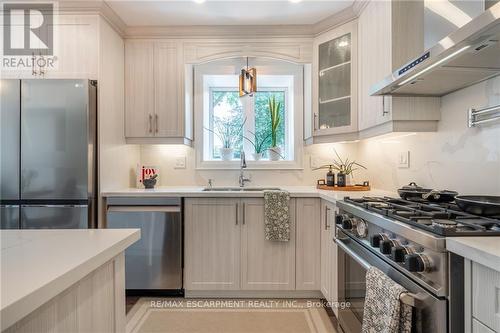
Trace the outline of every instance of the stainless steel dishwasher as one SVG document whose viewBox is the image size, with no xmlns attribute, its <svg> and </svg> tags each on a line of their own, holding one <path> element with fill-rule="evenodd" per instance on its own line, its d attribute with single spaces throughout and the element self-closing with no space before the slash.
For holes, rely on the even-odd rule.
<svg viewBox="0 0 500 333">
<path fill-rule="evenodd" d="M 176 294 L 182 294 L 182 237 L 183 233 L 182 226 L 181 198 L 148 198 L 126 197 L 107 198 L 107 218 L 106 222 L 107 228 L 141 228 L 141 239 L 126 250 L 125 255 L 126 285 L 127 295 Z"/>
</svg>

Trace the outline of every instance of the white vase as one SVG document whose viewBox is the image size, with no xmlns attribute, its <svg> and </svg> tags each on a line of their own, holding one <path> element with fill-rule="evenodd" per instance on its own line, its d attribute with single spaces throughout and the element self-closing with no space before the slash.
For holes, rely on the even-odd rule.
<svg viewBox="0 0 500 333">
<path fill-rule="evenodd" d="M 272 161 L 277 161 L 281 159 L 282 157 L 282 152 L 281 147 L 273 147 L 268 149 L 269 159 Z"/>
<path fill-rule="evenodd" d="M 229 161 L 233 159 L 234 148 L 220 148 L 220 152 L 221 160 L 224 161 Z"/>
<path fill-rule="evenodd" d="M 262 157 L 262 153 L 252 153 L 252 156 L 255 161 L 259 161 Z"/>
</svg>

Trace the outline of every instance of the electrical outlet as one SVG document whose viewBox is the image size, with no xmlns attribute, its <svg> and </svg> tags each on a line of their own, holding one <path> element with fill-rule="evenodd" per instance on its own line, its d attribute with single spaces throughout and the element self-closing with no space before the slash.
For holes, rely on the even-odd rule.
<svg viewBox="0 0 500 333">
<path fill-rule="evenodd" d="M 317 167 L 321 166 L 321 159 L 319 157 L 312 155 L 310 157 L 310 168 L 312 169 L 319 168 Z"/>
<path fill-rule="evenodd" d="M 180 156 L 175 159 L 175 162 L 174 169 L 186 169 L 186 156 Z"/>
<path fill-rule="evenodd" d="M 398 155 L 398 160 L 397 165 L 398 163 L 398 168 L 409 168 L 410 166 L 410 152 L 408 151 L 403 151 L 405 152 L 400 152 Z"/>
</svg>

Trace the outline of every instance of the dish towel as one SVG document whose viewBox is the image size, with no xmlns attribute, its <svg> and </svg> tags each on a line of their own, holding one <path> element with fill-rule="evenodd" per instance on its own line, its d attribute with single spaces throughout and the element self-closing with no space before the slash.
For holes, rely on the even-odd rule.
<svg viewBox="0 0 500 333">
<path fill-rule="evenodd" d="M 366 278 L 366 294 L 364 306 L 362 329 L 362 333 L 410 333 L 412 325 L 412 310 L 411 306 L 405 304 L 400 301 L 400 294 L 408 291 L 395 282 L 377 268 L 372 267 L 367 271 Z"/>
<path fill-rule="evenodd" d="M 264 203 L 265 225 L 265 239 L 272 241 L 290 241 L 290 221 L 289 206 L 290 196 L 287 191 L 264 191 Z"/>
</svg>

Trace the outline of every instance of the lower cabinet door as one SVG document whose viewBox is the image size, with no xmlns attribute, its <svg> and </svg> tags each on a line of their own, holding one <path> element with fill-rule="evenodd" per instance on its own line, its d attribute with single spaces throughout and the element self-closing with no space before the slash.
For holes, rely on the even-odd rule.
<svg viewBox="0 0 500 333">
<path fill-rule="evenodd" d="M 330 208 L 325 201 L 321 201 L 321 229 L 320 252 L 320 260 L 321 264 L 320 269 L 320 289 L 322 294 L 327 301 L 330 299 L 330 290 L 331 284 L 330 280 L 331 272 L 330 247 L 331 247 L 330 243 L 331 241 L 330 236 L 329 213 Z"/>
<path fill-rule="evenodd" d="M 240 242 L 239 199 L 221 198 L 194 198 L 185 200 L 185 253 L 184 286 L 185 290 L 238 290 L 240 286 Z"/>
<path fill-rule="evenodd" d="M 270 241 L 265 239 L 264 210 L 264 200 L 260 198 L 253 198 L 249 199 L 242 199 L 241 248 L 241 290 L 295 290 L 295 199 L 290 200 L 290 209 L 291 229 L 290 240 L 286 242 L 280 241 Z"/>
<path fill-rule="evenodd" d="M 320 254 L 321 222 L 320 199 L 316 198 L 296 198 L 296 290 L 320 290 Z"/>
</svg>

